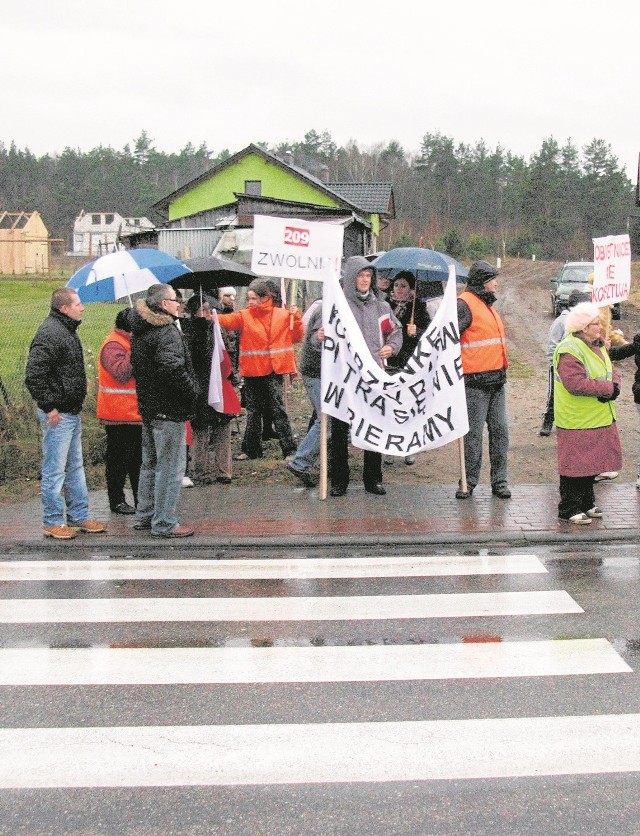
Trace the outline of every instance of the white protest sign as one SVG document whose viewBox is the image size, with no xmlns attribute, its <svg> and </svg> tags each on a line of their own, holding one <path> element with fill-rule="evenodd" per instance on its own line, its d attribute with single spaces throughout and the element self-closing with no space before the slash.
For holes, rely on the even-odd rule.
<svg viewBox="0 0 640 836">
<path fill-rule="evenodd" d="M 322 411 L 350 424 L 352 445 L 388 455 L 404 456 L 439 447 L 465 435 L 469 431 L 457 316 L 455 271 L 447 283 L 443 301 L 435 317 L 422 336 L 404 370 L 397 375 L 390 375 L 375 362 L 365 342 L 337 279 L 329 279 L 325 282 L 323 298 L 323 324 L 325 335 L 322 354 L 321 387 Z"/>
<path fill-rule="evenodd" d="M 328 275 L 339 276 L 343 247 L 344 227 L 340 224 L 256 215 L 254 219 L 253 249 L 251 269 L 259 275 L 304 280 L 324 281 Z"/>
<path fill-rule="evenodd" d="M 631 251 L 629 234 L 592 239 L 594 246 L 594 278 L 592 300 L 598 307 L 603 307 L 626 300 L 629 296 L 631 281 Z"/>
</svg>

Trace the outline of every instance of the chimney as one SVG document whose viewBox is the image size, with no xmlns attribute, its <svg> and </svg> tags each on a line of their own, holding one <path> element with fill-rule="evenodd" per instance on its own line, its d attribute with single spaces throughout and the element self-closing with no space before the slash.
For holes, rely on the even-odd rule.
<svg viewBox="0 0 640 836">
<path fill-rule="evenodd" d="M 283 158 L 284 162 L 288 165 L 291 166 L 294 164 L 294 160 L 293 153 L 291 149 L 287 149 L 284 153 Z"/>
<path fill-rule="evenodd" d="M 329 167 L 324 163 L 319 170 L 319 178 L 323 183 L 327 184 L 329 181 L 329 172 L 330 174 Z"/>
</svg>

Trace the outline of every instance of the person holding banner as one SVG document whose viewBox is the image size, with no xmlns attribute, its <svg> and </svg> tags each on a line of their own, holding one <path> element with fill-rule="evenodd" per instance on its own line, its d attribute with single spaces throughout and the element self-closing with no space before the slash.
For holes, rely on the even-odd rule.
<svg viewBox="0 0 640 836">
<path fill-rule="evenodd" d="M 193 438 L 192 447 L 193 482 L 197 485 L 210 485 L 215 481 L 228 485 L 232 479 L 231 435 L 231 418 L 241 412 L 239 400 L 229 378 L 233 370 L 226 347 L 216 345 L 213 311 L 220 307 L 217 301 L 207 296 L 196 293 L 187 301 L 186 308 L 190 318 L 185 320 L 183 328 L 191 353 L 194 371 L 200 390 L 196 401 L 195 414 L 191 421 Z M 219 379 L 223 398 L 218 410 L 208 402 L 212 362 L 217 362 L 220 368 Z"/>
<path fill-rule="evenodd" d="M 398 354 L 402 346 L 402 327 L 392 312 L 389 303 L 380 299 L 376 291 L 375 270 L 365 256 L 354 256 L 347 260 L 343 268 L 342 283 L 345 297 L 372 357 L 380 367 L 384 368 L 388 359 Z M 332 416 L 331 425 L 331 497 L 343 496 L 346 492 L 349 482 L 348 445 L 349 435 L 349 424 Z M 366 492 L 377 495 L 385 495 L 386 491 L 382 484 L 382 453 L 364 449 L 363 480 Z"/>
<path fill-rule="evenodd" d="M 479 479 L 482 461 L 483 430 L 486 422 L 489 439 L 490 477 L 493 495 L 508 500 L 511 496 L 507 478 L 508 429 L 505 386 L 507 377 L 506 335 L 502 319 L 495 309 L 498 270 L 486 261 L 477 261 L 470 268 L 466 289 L 458 298 L 458 318 L 469 427 L 464 439 L 464 453 L 467 489 L 460 483 L 455 495 L 459 499 L 470 498 Z"/>
<path fill-rule="evenodd" d="M 283 375 L 297 373 L 294 344 L 300 343 L 304 337 L 301 315 L 297 307 L 292 305 L 289 309 L 275 307 L 269 288 L 263 280 L 257 279 L 252 281 L 247 290 L 247 307 L 239 311 L 218 316 L 219 325 L 226 329 L 239 332 L 239 357 L 240 373 L 244 380 L 244 390 L 247 416 L 241 454 L 235 458 L 241 460 L 261 458 L 263 454 L 262 445 L 262 417 L 266 405 L 270 407 L 276 432 L 285 458 L 297 451 L 289 419 L 284 407 L 283 396 Z"/>
<path fill-rule="evenodd" d="M 403 369 L 416 347 L 429 322 L 429 318 L 425 307 L 421 304 L 416 305 L 415 289 L 416 277 L 409 271 L 402 271 L 395 276 L 389 301 L 392 311 L 402 326 L 403 340 L 399 353 L 388 360 L 388 369 L 390 373 L 396 373 Z M 416 459 L 414 455 L 404 457 L 405 464 L 410 465 L 415 464 Z M 393 461 L 393 457 L 389 458 Z"/>
<path fill-rule="evenodd" d="M 558 513 L 559 519 L 575 524 L 588 524 L 604 515 L 595 502 L 594 483 L 598 473 L 620 470 L 623 461 L 616 421 L 616 409 L 614 403 L 620 392 L 620 379 L 603 344 L 599 310 L 593 303 L 583 302 L 571 309 L 566 321 L 566 337 L 557 345 L 554 356 L 555 389 L 554 394 L 560 498 Z"/>
</svg>

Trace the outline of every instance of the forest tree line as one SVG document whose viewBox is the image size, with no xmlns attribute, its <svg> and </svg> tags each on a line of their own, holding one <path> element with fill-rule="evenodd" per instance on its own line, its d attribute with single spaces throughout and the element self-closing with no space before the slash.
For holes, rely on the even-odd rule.
<svg viewBox="0 0 640 836">
<path fill-rule="evenodd" d="M 592 237 L 630 231 L 635 254 L 640 253 L 640 210 L 635 206 L 633 185 L 604 139 L 594 139 L 580 150 L 569 140 L 562 145 L 553 137 L 545 138 L 539 150 L 526 159 L 498 146 L 490 149 L 482 139 L 470 146 L 438 133 L 425 133 L 418 152 L 408 152 L 396 141 L 363 149 L 355 141 L 339 147 L 328 132 L 310 131 L 298 142 L 254 143 L 279 156 L 291 150 L 296 165 L 319 177 L 323 168 L 328 169 L 328 182 L 392 182 L 396 205 L 396 218 L 383 233 L 380 249 L 400 245 L 421 245 L 443 250 L 456 257 L 509 256 L 567 259 L 592 258 Z M 178 153 L 159 152 L 145 130 L 134 142 L 121 150 L 100 146 L 87 152 L 67 147 L 61 154 L 36 156 L 28 150 L 0 144 L 0 209 L 7 211 L 39 211 L 52 237 L 64 238 L 70 248 L 74 220 L 80 212 L 115 211 L 127 216 L 148 216 L 157 225 L 165 220 L 151 209 L 152 204 L 232 155 L 227 148 L 215 154 L 203 143 L 197 147 L 189 143 Z"/>
</svg>

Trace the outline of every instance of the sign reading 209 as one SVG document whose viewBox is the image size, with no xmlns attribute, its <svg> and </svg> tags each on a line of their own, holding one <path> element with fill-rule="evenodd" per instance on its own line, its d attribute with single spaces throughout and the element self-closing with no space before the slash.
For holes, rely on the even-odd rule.
<svg viewBox="0 0 640 836">
<path fill-rule="evenodd" d="M 339 276 L 343 247 L 344 228 L 342 223 L 308 221 L 298 218 L 255 215 L 254 220 L 252 261 L 251 266 L 252 271 L 261 277 L 270 276 L 287 279 L 322 281 L 329 275 Z"/>
<path fill-rule="evenodd" d="M 284 230 L 284 243 L 290 245 L 308 247 L 310 242 L 310 234 L 308 229 L 299 228 L 288 226 L 286 226 Z"/>
</svg>

